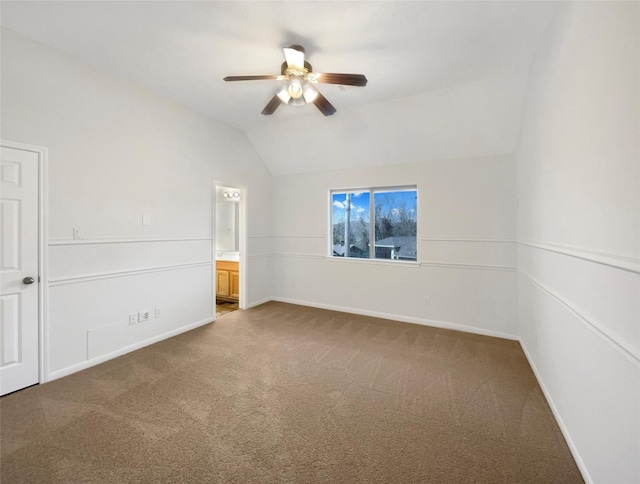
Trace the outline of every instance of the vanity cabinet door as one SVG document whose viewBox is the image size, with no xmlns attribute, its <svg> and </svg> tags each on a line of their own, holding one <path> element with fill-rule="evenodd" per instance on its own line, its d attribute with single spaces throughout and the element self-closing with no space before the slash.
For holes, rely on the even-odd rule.
<svg viewBox="0 0 640 484">
<path fill-rule="evenodd" d="M 239 272 L 235 271 L 231 271 L 233 272 L 229 272 L 230 290 L 230 296 L 237 299 L 239 298 Z"/>
<path fill-rule="evenodd" d="M 229 297 L 230 295 L 230 275 L 229 271 L 217 269 L 216 271 L 217 281 L 217 289 L 216 296 Z"/>
</svg>

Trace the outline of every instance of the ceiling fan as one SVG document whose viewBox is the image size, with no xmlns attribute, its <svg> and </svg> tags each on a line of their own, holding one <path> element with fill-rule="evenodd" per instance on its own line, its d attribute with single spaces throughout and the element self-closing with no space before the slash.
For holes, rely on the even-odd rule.
<svg viewBox="0 0 640 484">
<path fill-rule="evenodd" d="M 288 83 L 279 89 L 260 114 L 267 115 L 273 114 L 280 104 L 287 104 L 298 106 L 312 103 L 326 116 L 334 114 L 336 109 L 312 84 L 323 83 L 364 87 L 367 83 L 366 77 L 360 74 L 316 73 L 312 71 L 312 66 L 305 59 L 305 51 L 303 47 L 298 45 L 283 48 L 285 60 L 281 67 L 281 75 L 226 76 L 223 81 L 268 80 L 284 80 Z"/>
</svg>

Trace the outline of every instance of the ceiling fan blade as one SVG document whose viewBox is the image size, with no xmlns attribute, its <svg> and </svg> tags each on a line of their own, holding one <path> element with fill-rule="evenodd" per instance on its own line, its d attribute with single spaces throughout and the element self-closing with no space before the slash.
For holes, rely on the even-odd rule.
<svg viewBox="0 0 640 484">
<path fill-rule="evenodd" d="M 368 81 L 364 75 L 360 74 L 351 74 L 329 73 L 313 73 L 315 78 L 317 82 L 322 83 L 357 86 L 362 87 L 366 86 Z"/>
<path fill-rule="evenodd" d="M 281 101 L 277 94 L 269 101 L 269 102 L 262 111 L 261 114 L 264 115 L 270 115 L 274 113 L 281 103 Z"/>
<path fill-rule="evenodd" d="M 281 80 L 285 77 L 278 75 L 253 75 L 251 76 L 228 76 L 223 79 L 225 81 L 237 81 L 258 80 Z"/>
<path fill-rule="evenodd" d="M 305 54 L 304 48 L 298 45 L 294 45 L 292 46 L 283 48 L 284 54 L 286 61 L 288 67 L 294 69 L 303 70 L 305 66 L 304 58 Z"/>
<path fill-rule="evenodd" d="M 311 102 L 326 116 L 332 115 L 336 112 L 336 108 L 319 92 L 317 92 L 315 99 Z"/>
</svg>

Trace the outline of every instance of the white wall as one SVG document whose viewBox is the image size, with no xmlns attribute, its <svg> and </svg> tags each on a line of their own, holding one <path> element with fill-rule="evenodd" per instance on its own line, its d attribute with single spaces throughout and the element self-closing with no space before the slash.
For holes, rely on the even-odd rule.
<svg viewBox="0 0 640 484">
<path fill-rule="evenodd" d="M 272 249 L 274 253 L 272 269 L 274 285 L 272 293 L 276 299 L 304 304 L 483 333 L 512 337 L 516 335 L 515 282 L 515 164 L 511 155 L 342 170 L 299 175 L 274 176 L 272 188 L 273 224 Z M 414 184 L 418 186 L 418 264 L 409 264 L 328 258 L 329 189 Z M 430 297 L 430 305 L 424 305 L 424 296 Z"/>
<path fill-rule="evenodd" d="M 578 2 L 561 4 L 532 66 L 517 158 L 517 212 L 519 336 L 586 478 L 600 484 L 640 482 L 640 199 L 639 116 L 640 54 L 639 3 Z"/>
<path fill-rule="evenodd" d="M 200 115 L 119 78 L 85 66 L 3 28 L 2 33 L 2 138 L 49 148 L 49 244 L 48 371 L 53 378 L 84 367 L 99 360 L 213 319 L 212 238 L 214 179 L 248 188 L 248 236 L 259 238 L 269 233 L 269 174 L 243 133 Z M 259 258 L 248 260 L 248 304 L 264 298 L 268 292 L 268 274 Z M 128 314 L 143 310 L 152 310 L 151 321 L 129 326 Z M 83 241 L 73 240 L 73 227 L 82 229 Z M 142 213 L 151 215 L 151 226 L 142 226 Z M 162 307 L 162 318 L 153 318 L 153 308 Z"/>
</svg>

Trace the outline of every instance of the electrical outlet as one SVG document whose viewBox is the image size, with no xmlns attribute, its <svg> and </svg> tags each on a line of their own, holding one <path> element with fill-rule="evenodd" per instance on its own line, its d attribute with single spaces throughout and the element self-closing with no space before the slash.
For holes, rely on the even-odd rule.
<svg viewBox="0 0 640 484">
<path fill-rule="evenodd" d="M 425 305 L 429 305 L 430 303 L 430 298 L 426 296 L 424 298 L 424 303 Z"/>
<path fill-rule="evenodd" d="M 81 239 L 82 237 L 82 229 L 77 227 L 74 227 L 73 230 L 73 238 L 76 239 Z"/>
<path fill-rule="evenodd" d="M 138 315 L 135 313 L 133 313 L 129 315 L 129 324 L 132 325 L 137 323 L 138 321 Z"/>
<path fill-rule="evenodd" d="M 160 307 L 156 307 L 155 310 L 155 318 L 159 318 L 162 317 L 162 309 Z"/>
<path fill-rule="evenodd" d="M 141 311 L 139 312 L 138 313 L 138 322 L 143 322 L 148 321 L 150 316 L 149 311 Z"/>
</svg>

